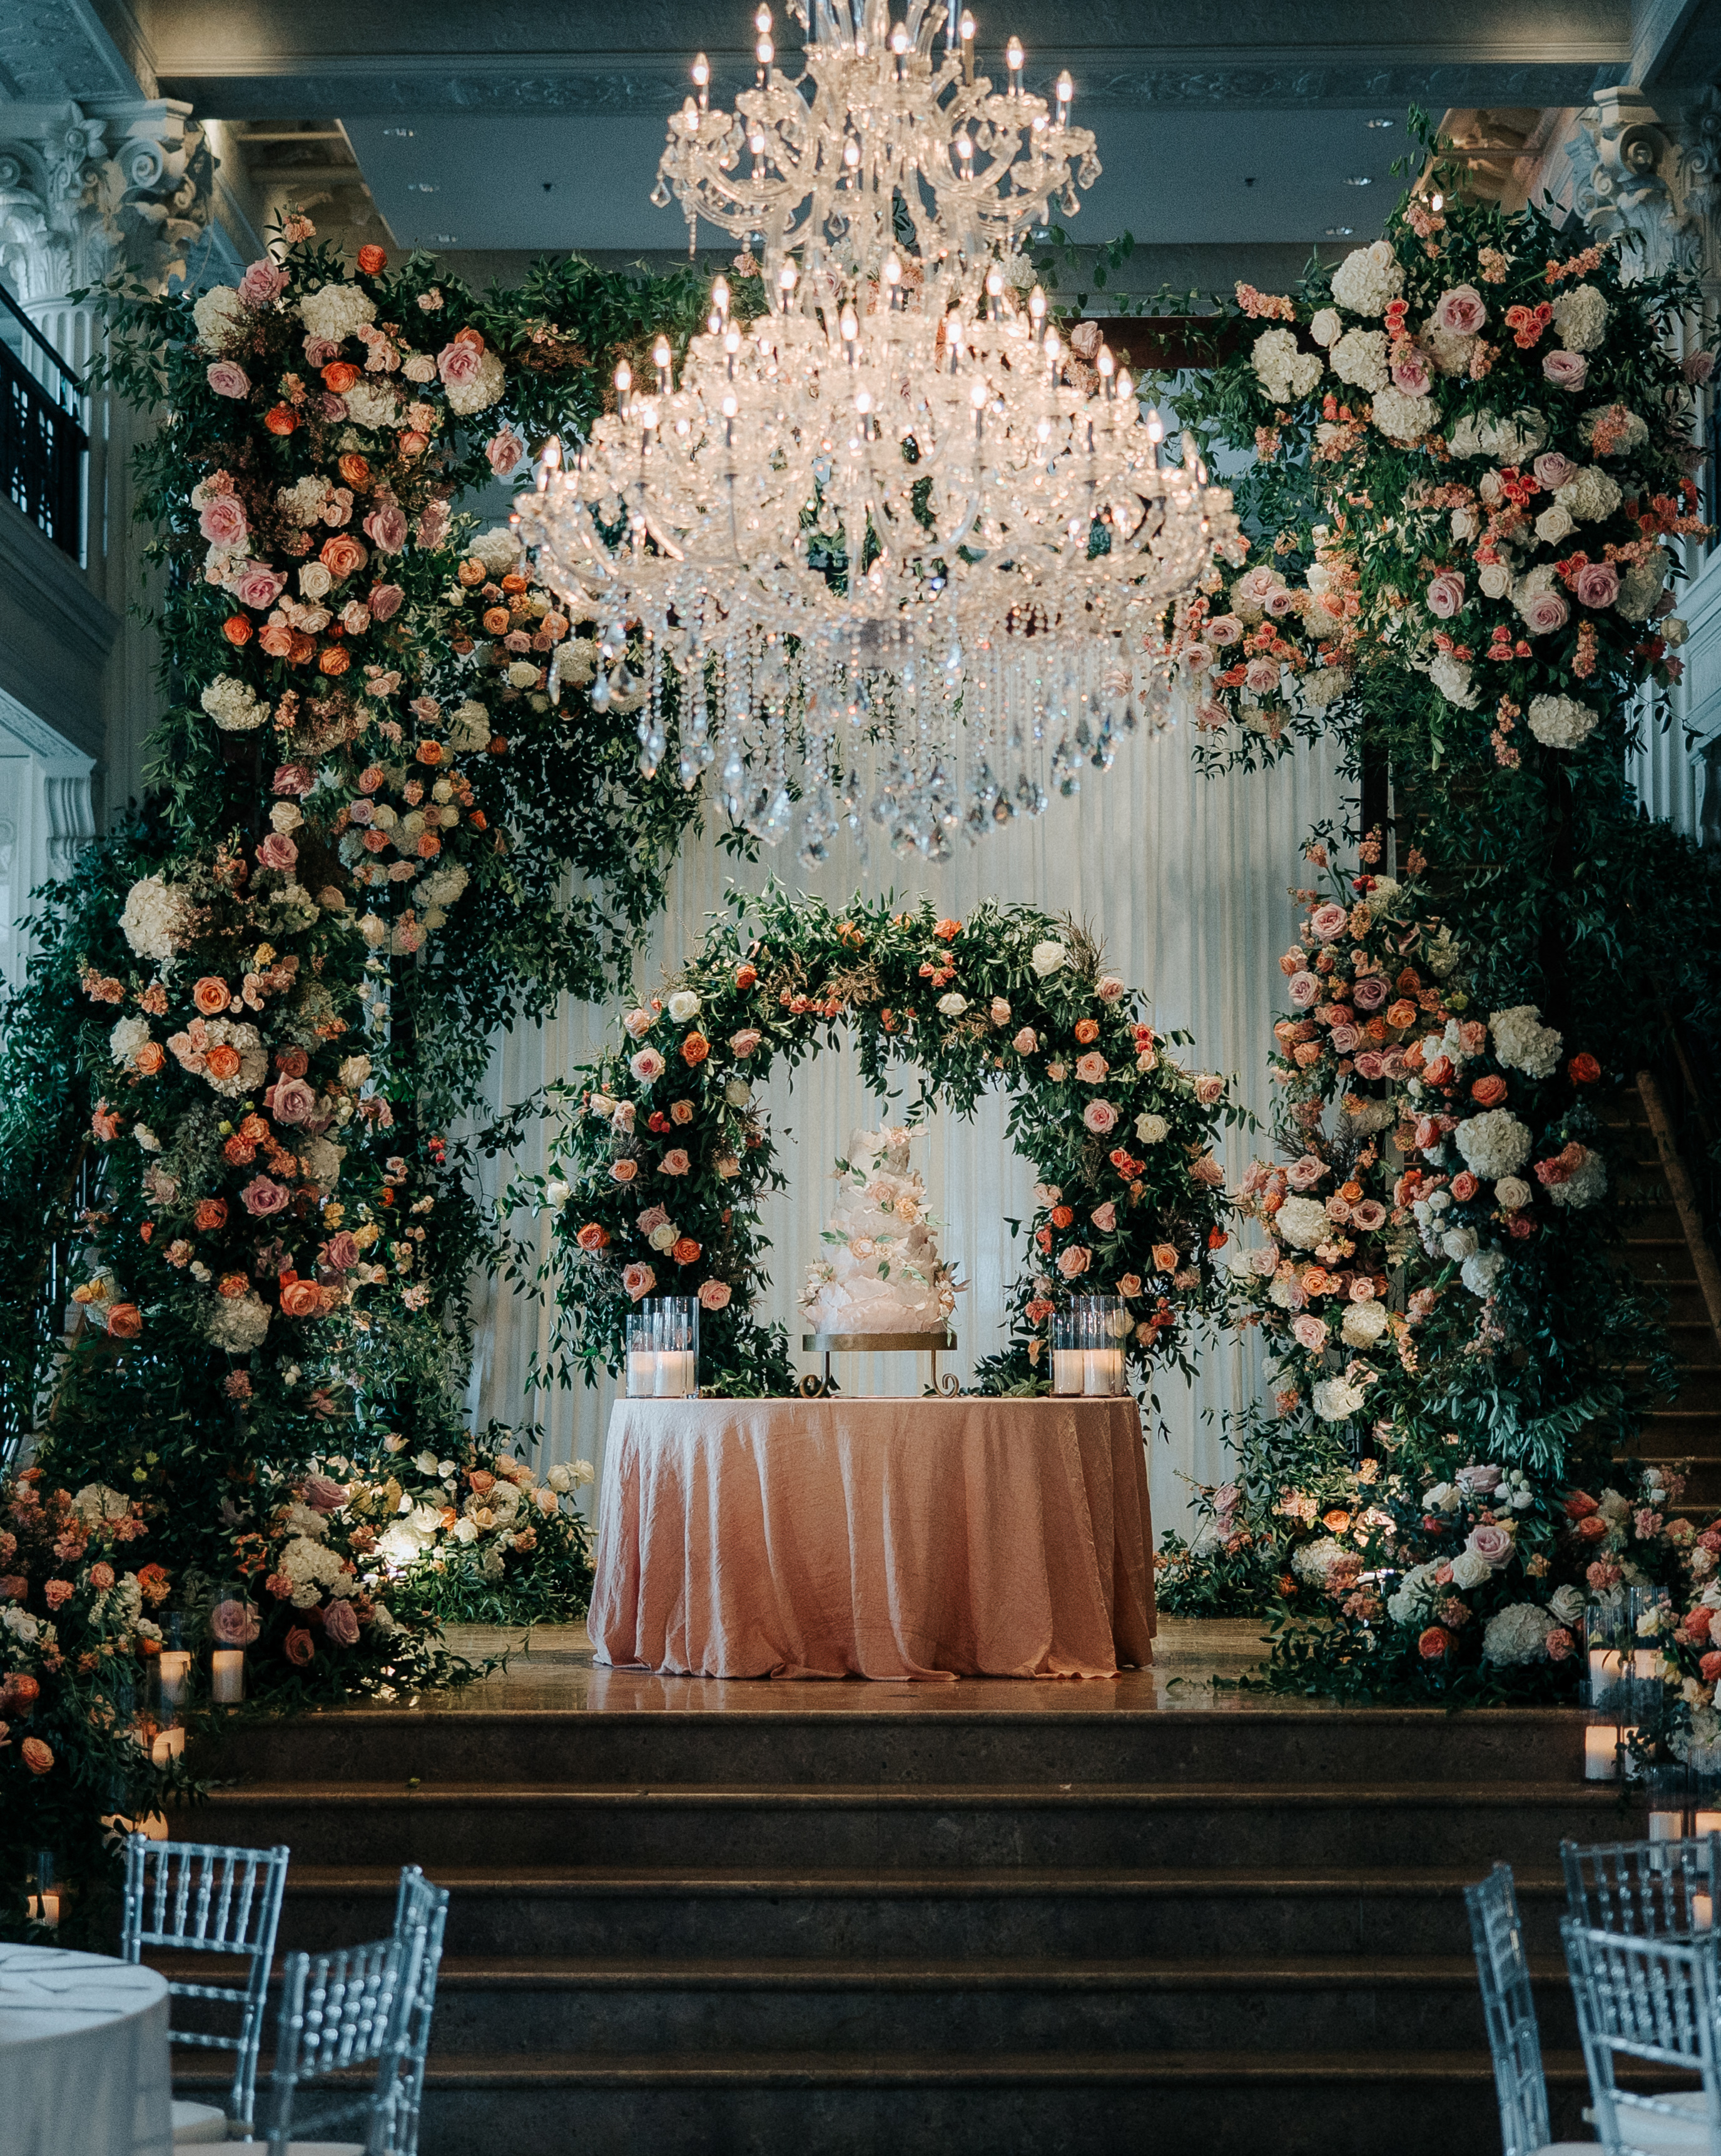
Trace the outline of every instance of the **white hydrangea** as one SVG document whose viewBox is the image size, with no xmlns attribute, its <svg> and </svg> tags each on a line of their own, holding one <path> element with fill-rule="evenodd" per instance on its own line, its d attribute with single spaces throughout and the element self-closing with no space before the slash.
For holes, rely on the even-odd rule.
<svg viewBox="0 0 1721 2156">
<path fill-rule="evenodd" d="M 1503 1107 L 1487 1111 L 1460 1122 L 1453 1137 L 1458 1151 L 1472 1172 L 1489 1183 L 1515 1173 L 1528 1160 L 1533 1146 L 1528 1129 L 1508 1110 Z"/>
<path fill-rule="evenodd" d="M 171 958 L 190 931 L 193 913 L 188 896 L 182 888 L 171 885 L 158 873 L 136 881 L 128 891 L 120 925 L 129 947 L 137 957 L 158 962 Z"/>
<path fill-rule="evenodd" d="M 1553 1625 L 1548 1610 L 1530 1604 L 1513 1604 L 1501 1609 L 1488 1620 L 1483 1634 L 1482 1660 L 1501 1666 L 1522 1666 L 1546 1658 L 1546 1637 Z"/>
<path fill-rule="evenodd" d="M 1569 1179 L 1548 1186 L 1548 1196 L 1556 1205 L 1580 1210 L 1600 1200 L 1607 1188 L 1606 1166 L 1601 1156 L 1593 1149 L 1585 1148 L 1580 1166 Z"/>
<path fill-rule="evenodd" d="M 1523 465 L 1546 444 L 1548 427 L 1539 414 L 1527 410 L 1503 416 L 1489 412 L 1464 417 L 1453 427 L 1448 444 L 1455 457 L 1489 456 L 1503 465 Z"/>
<path fill-rule="evenodd" d="M 1326 711 L 1350 690 L 1353 676 L 1348 669 L 1340 665 L 1323 665 L 1311 670 L 1297 685 L 1298 701 L 1304 710 L 1314 715 Z"/>
<path fill-rule="evenodd" d="M 293 1584 L 290 1599 L 294 1607 L 305 1609 L 320 1604 L 324 1589 L 338 1597 L 351 1594 L 357 1582 L 347 1573 L 339 1556 L 321 1542 L 302 1535 L 285 1544 L 280 1562 L 280 1570 Z"/>
<path fill-rule="evenodd" d="M 1554 322 L 1559 342 L 1567 349 L 1577 352 L 1594 350 L 1600 344 L 1610 315 L 1609 305 L 1598 289 L 1581 284 L 1560 294 L 1552 303 Z"/>
<path fill-rule="evenodd" d="M 265 724 L 270 716 L 271 706 L 258 698 L 250 685 L 233 676 L 220 676 L 204 689 L 199 700 L 203 709 L 222 731 L 241 732 L 253 731 Z"/>
<path fill-rule="evenodd" d="M 449 744 L 457 751 L 472 752 L 485 747 L 493 732 L 490 714 L 485 706 L 474 699 L 466 699 L 455 707 L 446 722 Z"/>
<path fill-rule="evenodd" d="M 1378 1300 L 1346 1305 L 1340 1328 L 1343 1339 L 1348 1346 L 1364 1349 L 1373 1345 L 1388 1328 L 1389 1315 L 1385 1306 Z"/>
<path fill-rule="evenodd" d="M 213 1346 L 230 1354 L 245 1354 L 261 1345 L 270 1327 L 270 1312 L 254 1291 L 249 1291 L 241 1297 L 213 1297 L 206 1320 L 206 1331 Z"/>
<path fill-rule="evenodd" d="M 1349 1420 L 1362 1410 L 1364 1397 L 1363 1389 L 1343 1376 L 1333 1376 L 1318 1381 L 1313 1389 L 1312 1401 L 1316 1415 L 1323 1421 L 1336 1423 Z"/>
<path fill-rule="evenodd" d="M 1384 331 L 1352 329 L 1340 337 L 1329 352 L 1330 365 L 1341 380 L 1371 393 L 1385 388 L 1389 381 L 1386 336 Z"/>
<path fill-rule="evenodd" d="M 1667 562 L 1664 551 L 1657 547 L 1644 560 L 1631 564 L 1623 575 L 1615 608 L 1627 619 L 1641 622 L 1648 618 L 1666 586 Z"/>
<path fill-rule="evenodd" d="M 114 1062 L 123 1066 L 131 1065 L 136 1054 L 152 1037 L 146 1020 L 135 1016 L 121 1019 L 112 1028 L 109 1038 L 110 1055 Z"/>
<path fill-rule="evenodd" d="M 1255 371 L 1268 396 L 1278 403 L 1297 402 L 1310 394 L 1318 385 L 1324 367 L 1319 355 L 1301 352 L 1292 332 L 1282 327 L 1266 331 L 1256 341 L 1251 357 Z"/>
<path fill-rule="evenodd" d="M 1324 1587 L 1330 1568 L 1335 1561 L 1354 1557 L 1354 1553 L 1328 1537 L 1298 1546 L 1292 1555 L 1292 1568 L 1297 1576 L 1310 1584 Z"/>
<path fill-rule="evenodd" d="M 1416 1565 L 1407 1571 L 1387 1603 L 1387 1614 L 1393 1622 L 1403 1625 L 1421 1625 L 1431 1613 L 1437 1591 L 1440 1565 L 1431 1562 Z"/>
<path fill-rule="evenodd" d="M 1462 955 L 1461 947 L 1450 929 L 1443 925 L 1435 937 L 1425 947 L 1425 955 L 1431 970 L 1438 979 L 1446 979 L 1456 970 Z"/>
<path fill-rule="evenodd" d="M 291 486 L 277 489 L 276 505 L 285 521 L 299 528 L 308 527 L 318 521 L 331 486 L 327 478 L 312 474 L 299 480 Z"/>
<path fill-rule="evenodd" d="M 505 526 L 494 526 L 474 540 L 468 551 L 470 556 L 481 562 L 492 578 L 498 578 L 513 571 L 518 564 L 521 551 L 519 540 Z"/>
<path fill-rule="evenodd" d="M 1273 1220 L 1273 1228 L 1282 1240 L 1298 1248 L 1311 1249 L 1329 1240 L 1334 1231 L 1323 1204 L 1315 1199 L 1295 1194 L 1287 1197 Z"/>
<path fill-rule="evenodd" d="M 88 1527 L 94 1527 L 130 1517 L 131 1502 L 121 1492 L 105 1484 L 92 1482 L 81 1486 L 74 1496 L 72 1503 L 81 1521 Z"/>
<path fill-rule="evenodd" d="M 1582 467 L 1575 477 L 1556 490 L 1554 500 L 1576 522 L 1599 521 L 1611 516 L 1621 504 L 1621 490 L 1611 476 L 1598 466 Z"/>
<path fill-rule="evenodd" d="M 346 1148 L 318 1134 L 300 1139 L 298 1150 L 304 1177 L 326 1194 L 338 1183 Z"/>
<path fill-rule="evenodd" d="M 1332 290 L 1335 303 L 1352 313 L 1366 316 L 1382 316 L 1388 304 L 1403 290 L 1404 274 L 1390 243 L 1383 239 L 1349 254 L 1334 273 Z"/>
<path fill-rule="evenodd" d="M 1428 668 L 1429 679 L 1446 702 L 1459 709 L 1473 710 L 1479 705 L 1480 695 L 1473 684 L 1472 664 L 1457 659 L 1453 654 L 1443 652 L 1437 654 Z"/>
<path fill-rule="evenodd" d="M 349 417 L 356 426 L 375 430 L 393 425 L 398 410 L 394 390 L 386 381 L 362 379 L 343 394 Z"/>
<path fill-rule="evenodd" d="M 355 335 L 361 326 L 374 321 L 376 311 L 373 301 L 357 285 L 337 280 L 305 295 L 298 305 L 308 336 L 337 346 Z"/>
<path fill-rule="evenodd" d="M 1485 1301 L 1493 1293 L 1498 1279 L 1505 1262 L 1503 1251 L 1494 1249 L 1476 1253 L 1466 1259 L 1461 1268 L 1462 1284 L 1474 1297 Z"/>
<path fill-rule="evenodd" d="M 1557 1065 L 1564 1042 L 1559 1031 L 1541 1024 L 1539 1007 L 1528 1004 L 1493 1013 L 1487 1021 L 1496 1056 L 1502 1064 L 1539 1081 L 1551 1075 Z"/>
<path fill-rule="evenodd" d="M 1573 698 L 1544 693 L 1533 698 L 1528 708 L 1528 722 L 1533 736 L 1546 747 L 1572 749 L 1581 745 L 1595 728 L 1599 715 L 1590 706 Z"/>
<path fill-rule="evenodd" d="M 218 353 L 223 350 L 229 337 L 244 327 L 247 312 L 234 287 L 217 284 L 195 300 L 193 311 L 200 341 L 207 349 Z"/>
<path fill-rule="evenodd" d="M 1426 396 L 1410 394 L 1390 385 L 1378 391 L 1373 403 L 1374 422 L 1381 433 L 1395 442 L 1408 445 L 1420 440 L 1434 428 L 1438 414 L 1436 401 Z"/>
<path fill-rule="evenodd" d="M 457 901 L 467 887 L 470 880 L 467 870 L 460 862 L 447 862 L 422 878 L 418 886 L 420 898 L 426 906 L 445 910 Z"/>
<path fill-rule="evenodd" d="M 493 352 L 486 352 L 480 356 L 478 368 L 470 380 L 445 385 L 445 395 L 449 408 L 458 415 L 469 416 L 496 403 L 506 385 L 506 372 L 501 360 Z"/>
<path fill-rule="evenodd" d="M 204 1070 L 204 1080 L 223 1097 L 237 1099 L 254 1092 L 265 1083 L 268 1070 L 268 1055 L 254 1024 L 218 1018 L 206 1022 L 207 1037 L 212 1044 L 229 1044 L 239 1053 L 239 1068 L 230 1078 L 218 1078 Z"/>
</svg>

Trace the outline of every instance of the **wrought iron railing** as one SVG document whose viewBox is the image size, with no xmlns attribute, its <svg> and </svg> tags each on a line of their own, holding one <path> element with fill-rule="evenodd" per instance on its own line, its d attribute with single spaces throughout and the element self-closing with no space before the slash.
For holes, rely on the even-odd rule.
<svg viewBox="0 0 1721 2156">
<path fill-rule="evenodd" d="M 0 285 L 0 490 L 61 549 L 78 560 L 82 555 L 84 461 L 90 444 L 83 423 L 83 382 Z"/>
</svg>

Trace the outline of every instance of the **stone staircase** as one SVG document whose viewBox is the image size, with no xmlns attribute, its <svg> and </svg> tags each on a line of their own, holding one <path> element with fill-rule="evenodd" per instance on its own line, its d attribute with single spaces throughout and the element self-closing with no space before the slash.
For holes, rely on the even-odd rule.
<svg viewBox="0 0 1721 2156">
<path fill-rule="evenodd" d="M 1614 1132 L 1631 1147 L 1636 1176 L 1628 1190 L 1641 1204 L 1625 1241 L 1625 1255 L 1634 1274 L 1667 1297 L 1667 1329 L 1680 1373 L 1679 1390 L 1671 1399 L 1656 1402 L 1634 1446 L 1631 1456 L 1667 1465 L 1689 1461 L 1682 1511 L 1706 1518 L 1721 1508 L 1721 1272 L 1707 1239 L 1654 1082 L 1641 1079 L 1637 1089 L 1619 1096 L 1611 1121 Z"/>
<path fill-rule="evenodd" d="M 292 1845 L 282 1946 L 352 1942 L 387 1929 L 398 1865 L 416 1860 L 453 1894 L 428 2084 L 424 2156 L 541 2152 L 936 2156 L 1349 2156 L 1388 2145 L 1400 2156 L 1495 2146 L 1495 2101 L 1460 1888 L 1503 1856 L 1517 1870 L 1536 1968 L 1558 2133 L 1576 2130 L 1584 2084 L 1558 1950 L 1558 1842 L 1642 1831 L 1613 1791 L 1580 1780 L 1581 1722 L 1559 1709 L 1477 1714 L 1266 1706 L 1122 1709 L 1096 1684 L 1093 1711 L 803 1710 L 789 1686 L 775 1712 L 357 1710 L 245 1733 L 226 1764 L 248 1779 L 218 1793 L 190 1830 L 220 1840 Z"/>
</svg>

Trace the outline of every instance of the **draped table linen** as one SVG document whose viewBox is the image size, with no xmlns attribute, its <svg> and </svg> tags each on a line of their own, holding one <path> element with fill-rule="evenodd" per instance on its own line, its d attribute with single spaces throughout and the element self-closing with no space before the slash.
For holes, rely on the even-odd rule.
<svg viewBox="0 0 1721 2156">
<path fill-rule="evenodd" d="M 168 1988 L 157 1972 L 100 1955 L 0 1942 L 0 2146 L 8 2156 L 172 2156 L 172 2123 Z"/>
<path fill-rule="evenodd" d="M 1132 1399 L 974 1399 L 617 1401 L 606 1443 L 590 1632 L 600 1662 L 709 1676 L 946 1678 L 966 1676 L 1106 1677 L 1151 1662 L 1153 1624 L 1149 1506 L 1139 1409 Z"/>
</svg>

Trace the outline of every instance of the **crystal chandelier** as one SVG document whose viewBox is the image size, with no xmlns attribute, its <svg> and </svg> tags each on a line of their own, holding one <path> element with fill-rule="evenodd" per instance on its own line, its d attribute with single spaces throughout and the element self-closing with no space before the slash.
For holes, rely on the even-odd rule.
<svg viewBox="0 0 1721 2156">
<path fill-rule="evenodd" d="M 819 861 L 842 821 L 943 860 L 958 829 L 972 837 L 1077 787 L 1082 766 L 1109 767 L 1117 732 L 1161 717 L 1167 686 L 1147 634 L 1236 529 L 1227 495 L 1209 486 L 1187 442 L 1182 465 L 1161 463 L 1162 429 L 1102 346 L 1092 369 L 1072 364 L 1040 294 L 1012 284 L 1015 241 L 1098 175 L 1092 135 L 1069 124 L 1070 79 L 1060 78 L 1055 110 L 1022 88 L 1022 49 L 1010 40 L 1006 91 L 975 74 L 972 18 L 945 18 L 943 57 L 922 4 L 891 29 L 881 0 L 857 0 L 852 23 L 815 0 L 802 77 L 778 74 L 766 8 L 758 11 L 758 82 L 731 116 L 711 107 L 703 55 L 660 165 L 659 195 L 739 236 L 759 261 L 771 310 L 743 325 L 723 279 L 676 377 L 667 340 L 658 340 L 650 383 L 618 368 L 616 406 L 565 466 L 552 444 L 519 517 L 543 578 L 600 629 L 595 701 L 645 691 L 639 730 L 647 771 L 669 757 L 686 787 L 712 767 L 731 820 L 771 843 L 787 834 L 799 797 L 802 859 Z"/>
</svg>

